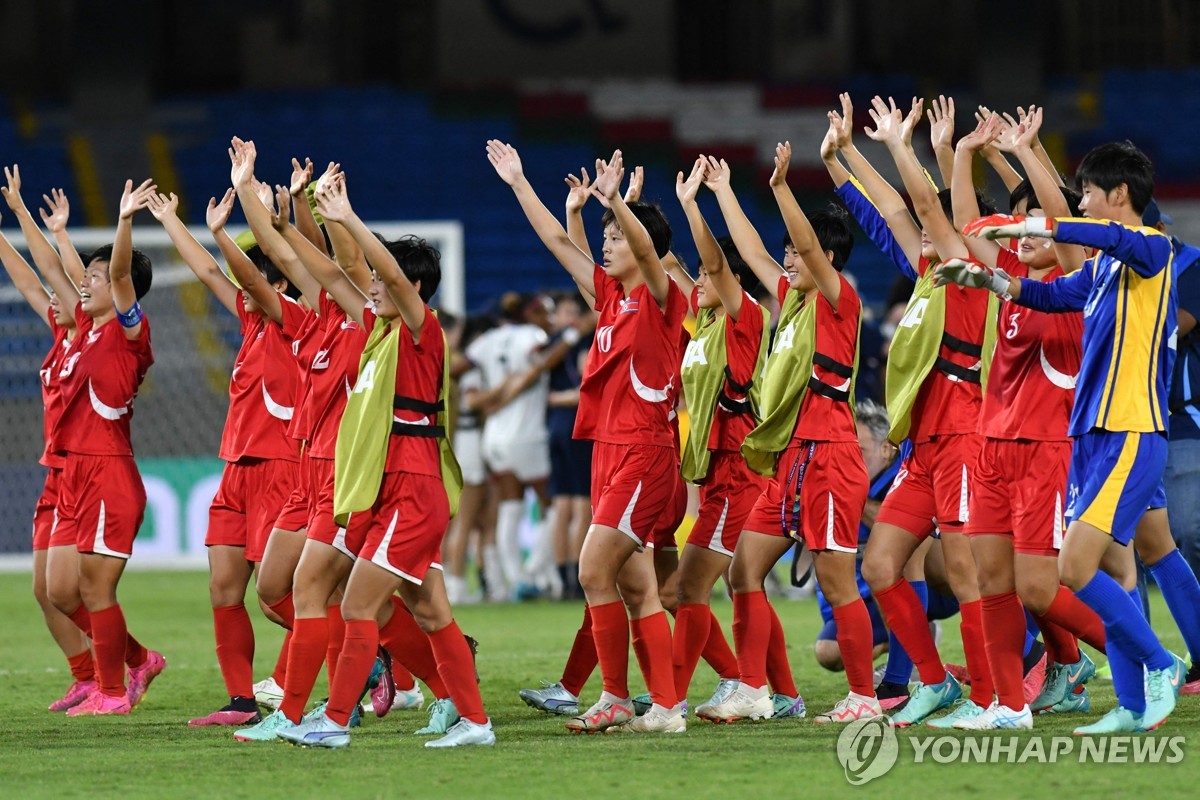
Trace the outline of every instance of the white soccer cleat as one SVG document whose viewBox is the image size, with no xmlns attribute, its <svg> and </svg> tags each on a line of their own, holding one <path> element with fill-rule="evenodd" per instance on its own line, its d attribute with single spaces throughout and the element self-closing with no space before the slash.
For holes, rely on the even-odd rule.
<svg viewBox="0 0 1200 800">
<path fill-rule="evenodd" d="M 443 748 L 470 745 L 480 745 L 489 746 L 495 744 L 495 736 L 490 718 L 485 724 L 478 724 L 466 719 L 460 719 L 441 738 L 425 742 L 425 747 L 434 748 Z"/>
<path fill-rule="evenodd" d="M 1029 706 L 1025 705 L 1020 709 L 1014 709 L 1000 705 L 998 701 L 994 701 L 991 705 L 981 713 L 973 717 L 958 719 L 951 726 L 956 729 L 967 730 L 1031 730 L 1033 726 L 1032 721 L 1033 716 Z"/>
<path fill-rule="evenodd" d="M 758 720 L 771 718 L 774 712 L 774 705 L 771 694 L 766 686 L 755 689 L 739 683 L 738 687 L 734 690 L 720 703 L 710 706 L 703 706 L 697 709 L 697 716 L 714 722 L 727 723 L 742 719 Z"/>
<path fill-rule="evenodd" d="M 274 677 L 272 676 L 253 684 L 254 698 L 258 705 L 273 710 L 277 710 L 282 702 L 284 694 L 283 688 L 279 686 Z"/>
<path fill-rule="evenodd" d="M 643 715 L 618 727 L 608 729 L 608 732 L 653 733 L 682 733 L 686 731 L 686 719 L 684 715 L 682 703 L 668 709 L 656 704 Z"/>
<path fill-rule="evenodd" d="M 882 716 L 883 711 L 877 698 L 851 692 L 841 700 L 829 711 L 816 715 L 813 719 L 814 724 L 843 724 L 862 719 L 867 719 Z"/>
</svg>

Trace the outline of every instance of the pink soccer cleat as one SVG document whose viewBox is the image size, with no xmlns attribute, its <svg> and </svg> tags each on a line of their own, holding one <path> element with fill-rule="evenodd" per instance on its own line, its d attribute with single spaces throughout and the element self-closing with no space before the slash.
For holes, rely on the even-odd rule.
<svg viewBox="0 0 1200 800">
<path fill-rule="evenodd" d="M 255 709 L 251 711 L 238 711 L 227 706 L 204 717 L 192 719 L 187 723 L 189 727 L 224 726 L 245 726 L 254 725 L 262 720 L 261 714 Z"/>
<path fill-rule="evenodd" d="M 136 707 L 143 699 L 150 684 L 167 666 L 166 660 L 160 653 L 150 650 L 146 660 L 141 666 L 135 668 L 131 667 L 128 671 L 128 687 L 127 696 L 130 707 Z"/>
<path fill-rule="evenodd" d="M 67 711 L 67 716 L 128 715 L 132 709 L 127 696 L 115 696 L 106 695 L 98 689 L 89 694 L 85 700 Z"/>
<path fill-rule="evenodd" d="M 47 710 L 58 712 L 66 711 L 82 703 L 98 686 L 95 680 L 77 681 L 72 683 L 63 697 L 50 705 Z"/>
</svg>

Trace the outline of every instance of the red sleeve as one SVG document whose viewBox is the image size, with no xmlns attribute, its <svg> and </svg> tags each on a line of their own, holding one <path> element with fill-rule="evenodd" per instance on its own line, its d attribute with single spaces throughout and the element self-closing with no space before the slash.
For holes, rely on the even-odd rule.
<svg viewBox="0 0 1200 800">
<path fill-rule="evenodd" d="M 680 327 L 687 314 L 689 302 L 679 287 L 671 280 L 666 305 L 662 312 L 669 327 Z M 647 295 L 651 303 L 657 308 L 657 304 L 650 294 L 647 286 Z"/>
<path fill-rule="evenodd" d="M 427 354 L 434 346 L 439 353 L 443 350 L 443 339 L 440 324 L 429 306 L 424 305 L 425 315 L 420 333 L 420 343 L 415 342 L 411 330 L 398 318 L 395 322 L 401 326 L 401 343 L 412 347 L 419 352 Z"/>
<path fill-rule="evenodd" d="M 839 274 L 841 288 L 837 307 L 834 306 L 818 291 L 818 303 L 823 305 L 836 317 L 841 318 L 848 315 L 852 317 L 859 313 L 861 306 L 861 301 L 853 287 L 843 275 Z"/>
<path fill-rule="evenodd" d="M 690 310 L 693 315 L 698 315 L 699 311 L 698 300 L 698 289 L 694 284 L 690 294 L 689 302 Z"/>
<path fill-rule="evenodd" d="M 732 376 L 737 383 L 746 384 L 753 378 L 763 331 L 764 321 L 760 305 L 747 293 L 743 292 L 743 300 L 741 310 L 736 320 L 727 313 L 725 316 L 727 361 Z"/>
<path fill-rule="evenodd" d="M 73 311 L 77 326 L 77 331 L 82 332 L 86 329 L 90 329 L 92 326 L 90 317 L 82 308 L 82 300 L 78 300 Z"/>
<path fill-rule="evenodd" d="M 286 295 L 280 294 L 282 319 L 280 324 L 284 337 L 290 341 L 295 339 L 298 335 L 305 322 L 308 312 L 302 305 Z"/>
<path fill-rule="evenodd" d="M 996 266 L 1013 276 L 1020 276 L 1026 274 L 1025 266 L 1020 260 L 1015 252 L 1007 248 L 1000 248 L 996 260 Z"/>
<path fill-rule="evenodd" d="M 601 266 L 594 264 L 593 279 L 593 287 L 595 291 L 596 302 L 593 310 L 598 311 L 604 306 L 610 294 L 615 290 L 620 292 L 619 282 L 608 276 Z"/>
<path fill-rule="evenodd" d="M 921 256 L 917 266 L 917 272 L 919 276 L 924 276 L 928 270 L 931 262 L 928 258 Z"/>
<path fill-rule="evenodd" d="M 142 374 L 153 362 L 149 317 L 143 316 L 140 329 L 136 337 L 129 338 L 122 329 L 122 336 L 130 352 L 134 354 Z"/>
<path fill-rule="evenodd" d="M 787 292 L 791 289 L 789 276 L 785 274 L 780 276 L 776 289 L 777 299 L 781 306 L 785 303 Z"/>
</svg>

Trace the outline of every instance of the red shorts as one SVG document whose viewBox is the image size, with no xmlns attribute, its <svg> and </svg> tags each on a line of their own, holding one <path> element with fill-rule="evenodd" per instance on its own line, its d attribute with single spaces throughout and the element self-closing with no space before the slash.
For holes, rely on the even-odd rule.
<svg viewBox="0 0 1200 800">
<path fill-rule="evenodd" d="M 743 526 L 744 530 L 780 536 L 789 535 L 804 542 L 811 551 L 857 552 L 860 519 L 869 491 L 869 480 L 863 460 L 861 448 L 857 442 L 792 442 L 780 456 L 775 478 L 770 480 L 754 504 Z M 792 511 L 799 493 L 799 520 Z"/>
<path fill-rule="evenodd" d="M 663 508 L 651 532 L 651 538 L 647 546 L 663 552 L 679 550 L 675 535 L 683 521 L 686 514 L 688 498 L 686 483 L 676 471 L 676 482 L 667 505 Z"/>
<path fill-rule="evenodd" d="M 441 478 L 410 473 L 385 473 L 376 503 L 369 512 L 361 512 L 369 518 L 360 556 L 410 582 L 420 585 L 430 568 L 441 569 L 441 545 L 450 519 L 448 498 Z M 358 514 L 353 514 L 349 522 L 353 525 Z"/>
<path fill-rule="evenodd" d="M 712 454 L 707 478 L 699 486 L 700 504 L 696 520 L 688 539 L 688 544 L 702 547 L 733 557 L 737 541 L 751 511 L 771 481 L 750 469 L 740 453 L 716 452 Z"/>
<path fill-rule="evenodd" d="M 678 481 L 678 453 L 671 447 L 639 445 L 620 445 L 596 442 L 593 449 L 591 492 L 594 524 L 615 528 L 633 539 L 641 550 L 652 541 L 654 528 L 664 510 L 672 504 Z"/>
<path fill-rule="evenodd" d="M 299 466 L 297 462 L 281 459 L 248 459 L 226 465 L 219 487 L 210 507 L 208 532 L 205 541 L 206 546 L 232 546 L 245 548 L 245 560 L 258 563 L 262 560 L 267 540 L 282 507 L 298 482 Z"/>
<path fill-rule="evenodd" d="M 914 445 L 911 455 L 903 461 L 875 521 L 897 526 L 923 539 L 933 532 L 935 523 L 942 532 L 961 532 L 969 517 L 970 475 L 982 446 L 983 437 L 976 434 L 941 435 L 927 442 Z"/>
<path fill-rule="evenodd" d="M 33 542 L 32 549 L 36 551 L 47 550 L 51 545 L 52 533 L 54 532 L 56 519 L 55 510 L 57 504 L 62 473 L 62 469 L 51 467 L 48 471 L 42 492 L 37 501 L 33 521 Z M 73 530 L 71 531 L 71 541 L 60 544 L 75 544 Z"/>
<path fill-rule="evenodd" d="M 307 447 L 301 455 L 296 485 L 279 512 L 274 522 L 274 527 L 286 531 L 300 531 L 304 529 L 312 513 L 312 508 L 316 493 L 313 477 L 313 461 L 308 455 Z"/>
<path fill-rule="evenodd" d="M 969 504 L 969 518 L 964 531 L 970 535 L 996 534 L 1012 537 L 1014 552 L 1034 555 L 1056 556 L 1061 547 L 1065 527 L 1064 512 L 1072 443 L 1062 441 L 997 440 L 985 439 L 971 474 L 971 492 Z"/>
<path fill-rule="evenodd" d="M 74 539 L 78 552 L 94 553 L 128 559 L 132 552 L 134 539 L 143 520 L 146 504 L 145 488 L 133 456 L 96 456 L 71 453 L 67 455 L 59 488 L 56 531 L 52 536 L 52 546 L 57 546 L 57 529 L 76 532 Z"/>
<path fill-rule="evenodd" d="M 351 559 L 357 558 L 363 545 L 372 516 L 365 512 L 351 515 L 348 526 L 344 527 L 336 524 L 333 513 L 334 479 L 334 459 L 312 458 L 310 462 L 310 475 L 315 488 L 310 515 L 306 524 L 306 538 L 331 546 Z"/>
</svg>

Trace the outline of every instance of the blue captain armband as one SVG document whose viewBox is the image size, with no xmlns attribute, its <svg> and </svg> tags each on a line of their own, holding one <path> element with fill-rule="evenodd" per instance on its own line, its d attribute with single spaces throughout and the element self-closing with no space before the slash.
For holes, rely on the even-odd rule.
<svg viewBox="0 0 1200 800">
<path fill-rule="evenodd" d="M 116 316 L 122 327 L 127 328 L 132 328 L 143 322 L 144 314 L 139 304 L 136 300 L 134 304 L 128 312 L 122 312 L 116 308 Z"/>
</svg>

